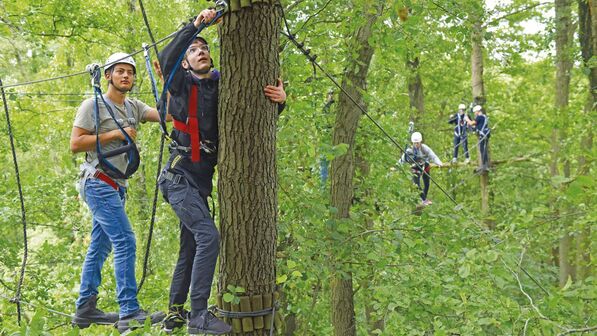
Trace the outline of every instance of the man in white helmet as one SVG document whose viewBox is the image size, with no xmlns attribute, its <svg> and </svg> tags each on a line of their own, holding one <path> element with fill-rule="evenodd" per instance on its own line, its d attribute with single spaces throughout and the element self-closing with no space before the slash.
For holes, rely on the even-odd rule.
<svg viewBox="0 0 597 336">
<path fill-rule="evenodd" d="M 489 171 L 489 157 L 488 150 L 490 134 L 491 134 L 489 126 L 489 120 L 484 111 L 481 105 L 477 105 L 472 109 L 475 114 L 475 120 L 467 120 L 467 123 L 472 126 L 475 126 L 475 130 L 479 138 L 479 148 L 481 156 L 481 166 L 475 171 L 480 172 Z"/>
<path fill-rule="evenodd" d="M 450 117 L 448 123 L 455 124 L 454 132 L 453 145 L 454 146 L 452 163 L 456 163 L 457 162 L 459 147 L 462 146 L 465 157 L 465 163 L 469 163 L 470 159 L 468 148 L 467 131 L 467 121 L 469 118 L 465 112 L 466 108 L 466 104 L 460 104 L 458 108 L 458 112 Z"/>
<path fill-rule="evenodd" d="M 124 53 L 115 53 L 108 58 L 103 75 L 108 83 L 108 88 L 102 99 L 98 99 L 98 123 L 96 132 L 96 123 L 95 98 L 89 98 L 82 102 L 76 115 L 70 139 L 70 148 L 73 153 L 86 152 L 86 158 L 81 170 L 80 194 L 91 210 L 92 216 L 91 238 L 83 266 L 79 294 L 76 304 L 76 312 L 71 322 L 83 329 L 92 324 L 106 324 L 112 325 L 117 321 L 120 332 L 126 330 L 130 322 L 137 321 L 142 325 L 148 316 L 154 324 L 164 318 L 164 313 L 149 314 L 140 308 L 137 298 L 137 289 L 135 273 L 136 239 L 124 208 L 127 185 L 127 181 L 102 167 L 98 160 L 97 141 L 101 146 L 101 153 L 120 148 L 126 139 L 136 139 L 139 122 L 160 121 L 157 110 L 136 99 L 129 99 L 125 96 L 134 86 L 136 74 L 136 64 L 132 57 Z M 114 268 L 117 298 L 120 308 L 119 313 L 104 313 L 96 307 L 98 288 L 101 283 L 101 269 L 112 248 L 114 249 Z M 130 162 L 124 153 L 104 159 L 119 171 L 125 171 Z M 106 104 L 112 109 L 114 117 L 109 114 Z"/>
<path fill-rule="evenodd" d="M 422 200 L 422 205 L 429 205 L 433 202 L 427 198 L 429 188 L 430 176 L 430 162 L 432 162 L 438 166 L 443 166 L 442 162 L 429 146 L 422 143 L 422 134 L 419 132 L 414 132 L 411 136 L 412 148 L 407 148 L 405 153 L 404 153 L 398 163 L 411 163 L 411 170 L 413 174 L 413 181 L 422 191 L 420 195 Z M 420 185 L 421 175 L 423 178 L 424 185 L 422 189 Z"/>
</svg>

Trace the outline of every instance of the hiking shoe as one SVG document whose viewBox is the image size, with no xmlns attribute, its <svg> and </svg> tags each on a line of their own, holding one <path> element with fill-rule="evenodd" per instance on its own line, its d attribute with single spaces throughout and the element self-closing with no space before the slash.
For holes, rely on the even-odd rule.
<svg viewBox="0 0 597 336">
<path fill-rule="evenodd" d="M 451 161 L 451 163 L 456 163 L 457 162 L 457 158 L 453 158 Z"/>
<path fill-rule="evenodd" d="M 426 205 L 430 205 L 434 203 L 429 199 L 427 199 L 426 200 L 425 199 Z"/>
<path fill-rule="evenodd" d="M 467 157 L 464 162 L 466 164 L 468 164 L 470 161 L 469 157 L 468 159 Z"/>
<path fill-rule="evenodd" d="M 138 311 L 125 317 L 121 318 L 116 324 L 116 328 L 118 329 L 119 333 L 123 333 L 129 330 L 133 330 L 137 328 L 142 327 L 147 319 L 150 318 L 151 324 L 155 324 L 160 322 L 164 319 L 165 315 L 163 312 L 156 312 L 151 314 L 151 315 L 144 310 L 140 308 Z"/>
<path fill-rule="evenodd" d="M 101 310 L 97 308 L 97 301 L 98 299 L 96 295 L 93 295 L 82 305 L 76 309 L 75 315 L 71 321 L 72 324 L 77 326 L 81 329 L 87 328 L 92 324 L 109 325 L 113 324 L 119 320 L 118 313 L 105 313 Z"/>
<path fill-rule="evenodd" d="M 232 327 L 223 321 L 218 318 L 211 312 L 207 310 L 206 311 L 195 316 L 190 319 L 188 325 L 188 333 L 192 335 L 203 334 L 219 335 L 224 334 L 230 333 L 232 331 Z"/>
<path fill-rule="evenodd" d="M 176 329 L 181 328 L 187 324 L 189 317 L 189 311 L 182 309 L 182 311 L 170 311 L 165 318 L 163 322 L 163 330 L 167 333 L 172 333 Z"/>
</svg>

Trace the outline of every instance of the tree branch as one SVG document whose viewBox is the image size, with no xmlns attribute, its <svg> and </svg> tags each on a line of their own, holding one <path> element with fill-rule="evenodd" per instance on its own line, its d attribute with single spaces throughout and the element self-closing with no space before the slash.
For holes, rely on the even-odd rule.
<svg viewBox="0 0 597 336">
<path fill-rule="evenodd" d="M 532 9 L 541 6 L 548 4 L 551 4 L 551 2 L 542 2 L 544 3 L 539 3 L 522 8 L 515 11 L 496 18 L 486 23 L 483 27 L 484 28 L 485 28 L 490 25 L 494 24 L 510 16 L 512 16 Z"/>
</svg>

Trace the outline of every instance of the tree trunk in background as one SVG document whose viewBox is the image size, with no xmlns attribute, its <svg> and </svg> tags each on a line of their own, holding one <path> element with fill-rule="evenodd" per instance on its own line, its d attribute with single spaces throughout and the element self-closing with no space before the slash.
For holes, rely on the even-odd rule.
<svg viewBox="0 0 597 336">
<path fill-rule="evenodd" d="M 409 58 L 407 61 L 407 67 L 409 71 L 408 76 L 408 87 L 409 99 L 411 111 L 411 120 L 416 122 L 419 118 L 423 116 L 424 112 L 424 90 L 422 81 L 419 73 L 419 69 L 420 61 L 418 56 L 411 59 Z M 417 113 L 415 116 L 412 115 L 413 109 L 416 109 Z"/>
<path fill-rule="evenodd" d="M 481 22 L 476 22 L 473 27 L 472 36 L 471 70 L 472 76 L 472 87 L 473 101 L 475 105 L 484 105 L 486 101 L 483 77 L 483 40 L 484 28 Z M 488 171 L 483 171 L 480 175 L 481 207 L 481 212 L 484 218 L 484 222 L 488 227 L 493 229 L 495 225 L 494 222 L 488 219 L 491 212 L 490 205 L 490 183 Z M 482 160 L 478 144 L 477 147 L 479 168 L 482 166 Z M 488 165 L 490 166 L 491 158 L 489 157 Z M 488 157 L 490 152 L 488 147 Z"/>
<path fill-rule="evenodd" d="M 219 122 L 218 189 L 220 209 L 221 252 L 220 256 L 218 290 L 220 295 L 226 292 L 228 285 L 241 286 L 247 290 L 243 295 L 252 296 L 271 294 L 275 291 L 276 269 L 275 257 L 277 233 L 276 223 L 277 217 L 276 131 L 277 107 L 263 93 L 263 88 L 268 84 L 275 84 L 280 73 L 278 47 L 280 21 L 279 8 L 267 2 L 260 2 L 241 7 L 231 7 L 231 12 L 226 15 L 220 28 L 221 50 L 221 72 L 219 106 Z M 235 328 L 236 335 L 264 335 L 270 333 L 265 329 L 250 331 L 245 328 L 242 332 Z M 253 306 L 251 310 L 259 310 Z"/>
<path fill-rule="evenodd" d="M 353 197 L 354 153 L 354 140 L 360 117 L 362 113 L 350 100 L 346 95 L 340 93 L 338 110 L 333 133 L 333 145 L 348 144 L 349 148 L 346 154 L 334 158 L 331 165 L 331 206 L 338 210 L 336 217 L 340 220 L 349 218 L 351 204 Z M 352 45 L 358 47 L 358 56 L 348 65 L 341 85 L 361 106 L 365 106 L 361 92 L 366 89 L 366 79 L 374 49 L 369 44 L 369 39 L 372 34 L 373 26 L 381 12 L 384 1 L 377 1 L 376 10 L 372 12 L 372 4 L 366 3 L 363 9 L 364 21 L 363 25 L 355 32 Z M 332 322 L 335 336 L 356 336 L 355 317 L 353 295 L 353 282 L 350 270 L 342 270 L 342 260 L 336 260 L 333 266 L 331 283 L 332 301 Z"/>
<path fill-rule="evenodd" d="M 593 107 L 597 99 L 597 87 L 597 67 L 591 66 L 589 62 L 597 48 L 597 38 L 593 32 L 597 31 L 597 20 L 596 15 L 592 14 L 597 10 L 597 2 L 594 1 L 578 0 L 579 14 L 579 36 L 584 66 L 590 69 L 588 75 L 589 83 L 587 101 L 584 109 L 585 115 L 581 118 L 590 122 L 584 130 L 586 132 L 581 139 L 581 154 L 578 159 L 578 169 L 577 174 L 588 176 L 590 167 L 590 154 L 592 150 L 593 142 L 593 127 L 595 127 L 595 117 L 591 115 L 597 110 Z M 586 224 L 586 227 L 580 229 L 577 234 L 575 243 L 576 253 L 575 263 L 577 279 L 583 280 L 591 275 L 591 255 L 590 226 Z"/>
<path fill-rule="evenodd" d="M 563 172 L 565 177 L 570 177 L 570 166 L 569 162 L 562 153 L 561 143 L 566 141 L 566 125 L 569 118 L 566 110 L 568 106 L 569 96 L 570 72 L 572 65 L 571 51 L 573 30 L 571 16 L 571 0 L 555 0 L 555 10 L 556 32 L 555 38 L 556 46 L 556 79 L 555 106 L 556 120 L 563 122 L 562 128 L 559 128 L 560 122 L 556 122 L 552 132 L 552 149 L 553 155 L 550 169 L 552 176 L 557 176 L 559 172 L 558 164 L 560 160 L 563 162 Z M 559 283 L 563 288 L 569 277 L 574 277 L 574 270 L 571 261 L 571 254 L 572 238 L 570 234 L 569 220 L 563 218 L 561 222 L 563 226 L 559 246 Z"/>
</svg>

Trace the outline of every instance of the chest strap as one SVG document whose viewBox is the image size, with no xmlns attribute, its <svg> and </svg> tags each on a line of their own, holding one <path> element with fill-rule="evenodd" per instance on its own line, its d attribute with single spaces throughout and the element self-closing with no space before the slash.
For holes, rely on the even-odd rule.
<svg viewBox="0 0 597 336">
<path fill-rule="evenodd" d="M 174 128 L 182 132 L 189 134 L 190 138 L 191 156 L 191 161 L 196 162 L 200 161 L 200 141 L 199 122 L 197 117 L 198 97 L 198 89 L 197 85 L 192 85 L 191 90 L 189 97 L 188 104 L 188 114 L 187 121 L 183 122 L 173 119 L 173 124 Z"/>
</svg>

